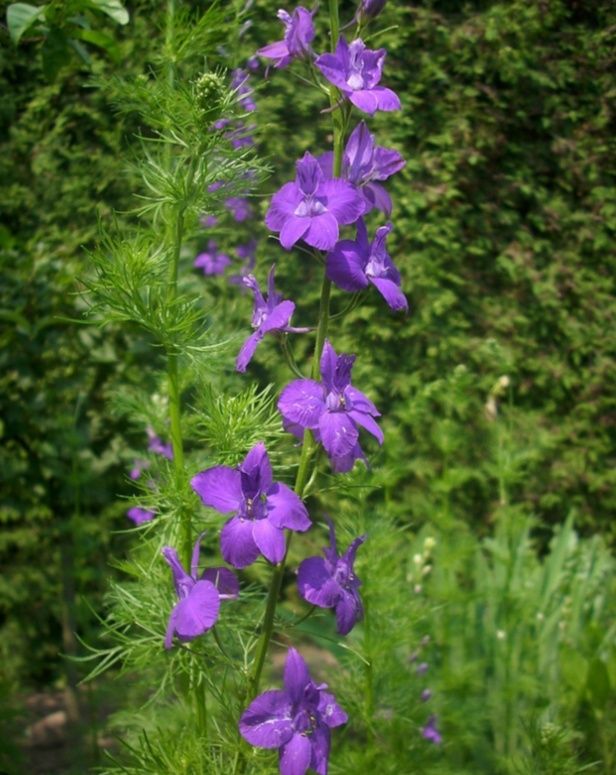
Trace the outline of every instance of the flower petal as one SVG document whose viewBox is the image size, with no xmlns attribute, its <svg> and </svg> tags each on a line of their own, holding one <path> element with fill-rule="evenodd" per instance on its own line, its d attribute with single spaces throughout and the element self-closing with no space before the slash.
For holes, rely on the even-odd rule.
<svg viewBox="0 0 616 775">
<path fill-rule="evenodd" d="M 274 564 L 280 563 L 285 554 L 286 548 L 284 530 L 271 524 L 267 518 L 253 521 L 253 538 L 259 550 L 268 561 Z"/>
<path fill-rule="evenodd" d="M 335 178 L 330 180 L 324 180 L 319 188 L 319 196 L 326 197 L 328 211 L 334 215 L 338 223 L 342 225 L 354 223 L 360 217 L 364 211 L 364 206 L 363 199 L 357 188 L 353 184 L 341 179 Z"/>
<path fill-rule="evenodd" d="M 329 53 L 324 53 L 315 60 L 315 65 L 322 73 L 328 81 L 343 91 L 348 90 L 348 86 L 345 79 L 345 68 L 337 55 Z"/>
<path fill-rule="evenodd" d="M 296 208 L 303 199 L 303 195 L 296 183 L 292 181 L 283 185 L 273 196 L 268 210 L 265 217 L 265 224 L 273 231 L 280 231 L 289 217 L 294 214 Z"/>
<path fill-rule="evenodd" d="M 222 566 L 209 568 L 204 570 L 201 576 L 201 580 L 206 580 L 213 584 L 218 591 L 221 599 L 237 598 L 239 594 L 239 583 L 235 574 L 230 570 Z"/>
<path fill-rule="evenodd" d="M 358 593 L 354 591 L 353 592 L 342 589 L 341 594 L 335 609 L 338 633 L 342 635 L 348 634 L 357 622 L 363 615 L 363 607 Z"/>
<path fill-rule="evenodd" d="M 329 250 L 334 247 L 339 235 L 339 222 L 335 216 L 329 212 L 309 218 L 309 227 L 303 238 L 306 243 L 320 250 Z"/>
<path fill-rule="evenodd" d="M 241 473 L 247 476 L 242 478 L 243 492 L 244 496 L 254 497 L 258 494 L 264 493 L 271 486 L 273 479 L 273 475 L 271 465 L 267 451 L 263 442 L 259 442 L 252 447 L 239 467 Z M 247 477 L 250 483 L 249 492 L 244 485 Z"/>
<path fill-rule="evenodd" d="M 295 309 L 295 304 L 289 300 L 284 300 L 273 308 L 273 309 L 261 326 L 263 333 L 284 329 L 288 324 L 291 317 Z"/>
<path fill-rule="evenodd" d="M 376 98 L 377 102 L 378 110 L 389 112 L 401 109 L 401 105 L 399 97 L 391 89 L 381 86 L 377 86 L 372 89 L 372 92 Z"/>
<path fill-rule="evenodd" d="M 361 89 L 362 90 L 351 91 L 347 95 L 352 104 L 356 106 L 360 110 L 372 116 L 378 109 L 378 100 L 373 90 Z"/>
<path fill-rule="evenodd" d="M 323 388 L 317 381 L 306 379 L 293 381 L 283 389 L 277 405 L 280 412 L 286 421 L 304 428 L 314 429 L 318 426 L 319 418 L 325 408 L 323 392 Z"/>
<path fill-rule="evenodd" d="M 258 345 L 263 340 L 264 333 L 260 327 L 246 339 L 241 348 L 236 359 L 236 370 L 241 373 L 244 373 L 254 354 Z"/>
<path fill-rule="evenodd" d="M 353 386 L 350 385 L 345 388 L 344 395 L 347 404 L 352 410 L 370 414 L 374 417 L 379 417 L 380 413 L 372 401 L 362 392 Z"/>
<path fill-rule="evenodd" d="M 303 560 L 298 569 L 298 589 L 300 596 L 308 602 L 322 608 L 331 608 L 336 604 L 340 595 L 340 585 L 332 577 L 326 562 L 323 558 L 314 556 Z"/>
<path fill-rule="evenodd" d="M 298 241 L 304 238 L 311 225 L 311 218 L 307 217 L 302 217 L 294 215 L 289 215 L 280 229 L 280 243 L 286 250 L 290 250 Z"/>
<path fill-rule="evenodd" d="M 253 537 L 253 520 L 247 520 L 237 517 L 233 517 L 223 526 L 220 537 L 221 552 L 225 561 L 237 568 L 243 568 L 253 563 L 259 555 L 259 550 Z"/>
<path fill-rule="evenodd" d="M 304 659 L 298 651 L 293 648 L 289 648 L 285 662 L 284 673 L 284 678 L 285 690 L 293 703 L 299 703 L 303 698 L 305 689 L 311 678 L 308 668 Z"/>
<path fill-rule="evenodd" d="M 312 746 L 309 738 L 305 735 L 297 733 L 280 749 L 279 767 L 281 775 L 305 775 L 310 765 L 312 754 Z"/>
<path fill-rule="evenodd" d="M 278 748 L 290 740 L 293 734 L 291 701 L 288 694 L 283 690 L 265 691 L 255 699 L 244 712 L 240 718 L 239 727 L 240 732 L 246 741 L 252 745 L 268 749 Z"/>
<path fill-rule="evenodd" d="M 180 601 L 176 606 L 174 612 L 174 629 L 181 640 L 191 640 L 202 634 L 214 625 L 219 615 L 220 603 L 219 593 L 210 581 L 198 581 L 194 586 L 187 597 Z"/>
<path fill-rule="evenodd" d="M 330 740 L 331 734 L 329 728 L 324 724 L 319 724 L 315 729 L 311 737 L 312 743 L 312 756 L 310 765 L 318 775 L 328 775 L 328 763 L 330 748 Z"/>
<path fill-rule="evenodd" d="M 389 279 L 381 277 L 371 277 L 369 279 L 386 301 L 390 308 L 397 311 L 404 310 L 408 310 L 408 302 L 404 294 L 396 283 Z"/>
<path fill-rule="evenodd" d="M 383 432 L 371 415 L 366 413 L 355 410 L 348 411 L 348 416 L 357 424 L 364 428 L 376 438 L 381 445 L 383 444 L 384 438 Z"/>
<path fill-rule="evenodd" d="M 197 474 L 191 480 L 192 489 L 198 494 L 205 505 L 213 508 L 223 514 L 238 510 L 242 499 L 241 480 L 239 472 L 226 466 L 215 466 Z"/>
<path fill-rule="evenodd" d="M 286 528 L 296 531 L 303 532 L 309 529 L 312 524 L 305 506 L 301 499 L 291 488 L 284 484 L 275 482 L 267 493 L 267 517 L 271 524 L 279 528 Z"/>
<path fill-rule="evenodd" d="M 358 250 L 357 242 L 346 240 L 337 243 L 332 251 L 327 255 L 326 262 L 327 277 L 340 288 L 350 292 L 359 291 L 368 286 L 369 282 L 364 272 L 365 260 Z"/>
<path fill-rule="evenodd" d="M 328 727 L 333 728 L 340 726 L 348 722 L 348 715 L 338 704 L 333 694 L 321 689 L 318 709 L 322 719 Z"/>
<path fill-rule="evenodd" d="M 391 197 L 385 188 L 380 183 L 368 183 L 361 190 L 367 205 L 366 212 L 375 208 L 383 212 L 389 216 L 393 208 Z"/>
<path fill-rule="evenodd" d="M 346 412 L 333 412 L 327 411 L 322 414 L 319 421 L 319 430 L 323 445 L 329 456 L 333 458 L 346 456 L 353 450 L 358 440 L 359 435 L 356 427 Z"/>
</svg>

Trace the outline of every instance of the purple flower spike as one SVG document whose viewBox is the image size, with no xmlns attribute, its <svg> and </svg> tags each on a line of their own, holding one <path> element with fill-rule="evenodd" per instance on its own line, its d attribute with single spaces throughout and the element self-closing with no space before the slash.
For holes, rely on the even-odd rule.
<svg viewBox="0 0 616 775">
<path fill-rule="evenodd" d="M 282 415 L 284 428 L 301 439 L 305 430 L 311 430 L 317 440 L 323 444 L 335 472 L 346 472 L 351 470 L 356 460 L 365 457 L 359 443 L 359 427 L 363 427 L 382 444 L 383 434 L 375 420 L 380 414 L 374 405 L 365 395 L 350 384 L 351 371 L 356 356 L 343 354 L 338 357 L 330 343 L 326 340 L 321 359 L 321 383 L 308 379 L 295 380 L 285 387 L 278 401 L 278 408 Z"/>
<path fill-rule="evenodd" d="M 403 168 L 406 162 L 397 151 L 375 145 L 374 137 L 363 120 L 355 127 L 348 140 L 343 154 L 341 176 L 357 186 L 364 199 L 367 213 L 376 208 L 390 216 L 392 208 L 391 198 L 384 187 L 378 181 L 384 181 Z M 327 178 L 332 176 L 333 152 L 327 152 L 319 157 L 319 163 Z"/>
<path fill-rule="evenodd" d="M 401 108 L 400 100 L 392 90 L 378 85 L 382 75 L 382 70 L 386 53 L 385 49 L 369 50 L 361 39 L 357 39 L 348 44 L 342 36 L 338 42 L 335 53 L 326 53 L 319 56 L 315 63 L 327 80 L 339 89 L 360 111 L 373 115 L 377 110 L 386 111 L 393 111 Z"/>
<path fill-rule="evenodd" d="M 288 250 L 297 242 L 302 239 L 308 244 L 320 250 L 329 250 L 334 247 L 339 235 L 339 225 L 354 223 L 364 211 L 363 198 L 350 182 L 339 179 L 326 179 L 315 157 L 308 152 L 296 164 L 297 175 L 295 181 L 287 183 L 274 195 L 265 219 L 267 226 L 273 231 L 280 232 L 280 241 L 283 247 Z"/>
<path fill-rule="evenodd" d="M 244 373 L 258 345 L 262 340 L 266 333 L 286 332 L 291 333 L 304 333 L 309 330 L 305 328 L 295 328 L 289 326 L 290 319 L 295 309 L 295 304 L 288 300 L 281 300 L 281 296 L 275 291 L 274 282 L 275 266 L 271 267 L 268 277 L 268 295 L 266 300 L 254 275 L 249 275 L 243 279 L 243 283 L 254 292 L 254 306 L 252 320 L 252 326 L 257 330 L 244 342 L 236 360 L 236 370 Z"/>
<path fill-rule="evenodd" d="M 438 746 L 442 741 L 442 737 L 437 728 L 437 718 L 434 714 L 429 717 L 427 724 L 422 729 L 422 734 L 423 738 Z"/>
<path fill-rule="evenodd" d="M 243 568 L 253 563 L 260 554 L 272 563 L 277 564 L 283 559 L 286 549 L 284 533 L 285 528 L 300 532 L 308 530 L 311 524 L 306 508 L 297 494 L 286 485 L 273 481 L 270 462 L 263 443 L 258 443 L 250 451 L 242 463 L 236 468 L 221 466 L 210 468 L 196 475 L 191 481 L 191 486 L 205 505 L 225 514 L 232 513 L 232 517 L 226 522 L 221 532 L 221 550 L 224 560 L 237 568 Z"/>
<path fill-rule="evenodd" d="M 300 594 L 307 602 L 322 608 L 335 608 L 338 634 L 347 635 L 363 615 L 363 606 L 358 590 L 362 582 L 355 576 L 353 567 L 357 550 L 366 539 L 366 535 L 356 538 L 342 556 L 338 555 L 334 525 L 329 519 L 330 545 L 324 549 L 325 558 L 317 557 L 309 557 L 300 564 L 298 572 L 298 589 Z"/>
<path fill-rule="evenodd" d="M 337 703 L 334 696 L 326 690 L 327 684 L 314 684 L 303 657 L 292 647 L 288 652 L 284 672 L 284 689 L 267 691 L 257 697 L 244 712 L 240 718 L 239 729 L 245 740 L 253 746 L 269 749 L 279 749 L 279 766 L 281 775 L 304 775 L 310 768 L 320 775 L 327 775 L 330 746 L 330 730 L 346 723 L 349 717 Z"/>
<path fill-rule="evenodd" d="M 291 15 L 283 9 L 279 10 L 277 14 L 285 29 L 283 40 L 272 43 L 258 50 L 258 54 L 265 58 L 274 60 L 274 68 L 285 68 L 293 59 L 302 57 L 310 52 L 310 45 L 315 36 L 315 32 L 311 12 L 300 6 L 294 10 Z"/>
<path fill-rule="evenodd" d="M 170 615 L 164 643 L 166 649 L 172 648 L 174 633 L 183 642 L 190 641 L 212 628 L 218 619 L 221 600 L 237 598 L 239 591 L 239 585 L 235 574 L 227 568 L 217 567 L 204 570 L 198 577 L 199 552 L 202 535 L 198 537 L 193 549 L 190 576 L 185 570 L 175 549 L 167 546 L 162 549 L 163 557 L 172 569 L 173 581 L 179 601 L 174 607 Z"/>
<path fill-rule="evenodd" d="M 392 228 L 391 224 L 378 228 L 374 240 L 370 243 L 368 239 L 366 227 L 363 219 L 359 219 L 357 226 L 357 241 L 344 240 L 337 243 L 333 251 L 328 254 L 326 260 L 326 276 L 342 289 L 350 292 L 363 290 L 370 284 L 374 285 L 392 310 L 408 310 L 408 302 L 400 287 L 401 281 L 400 274 L 386 250 L 386 239 Z"/>
<path fill-rule="evenodd" d="M 148 446 L 148 450 L 164 457 L 169 460 L 173 460 L 173 449 L 171 443 L 164 443 L 156 434 L 152 428 L 148 427 L 146 431 L 149 441 Z"/>
<path fill-rule="evenodd" d="M 194 267 L 202 270 L 204 275 L 211 276 L 222 275 L 231 262 L 230 258 L 226 254 L 218 252 L 217 243 L 213 240 L 208 241 L 208 250 L 201 253 L 197 256 L 194 262 Z"/>
<path fill-rule="evenodd" d="M 132 507 L 127 511 L 126 516 L 132 520 L 135 525 L 140 525 L 150 521 L 154 518 L 156 512 L 138 507 Z"/>
</svg>

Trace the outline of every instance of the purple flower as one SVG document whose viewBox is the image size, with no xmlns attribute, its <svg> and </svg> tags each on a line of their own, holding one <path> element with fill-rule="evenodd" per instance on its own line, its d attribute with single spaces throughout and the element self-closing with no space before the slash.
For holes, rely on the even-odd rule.
<svg viewBox="0 0 616 775">
<path fill-rule="evenodd" d="M 422 737 L 436 745 L 440 744 L 442 741 L 442 737 L 437 728 L 437 718 L 434 714 L 429 717 L 427 724 L 422 729 Z"/>
<path fill-rule="evenodd" d="M 428 688 L 427 688 L 421 691 L 420 698 L 422 702 L 426 702 L 430 700 L 432 696 L 432 691 Z"/>
<path fill-rule="evenodd" d="M 244 280 L 251 272 L 254 268 L 256 263 L 256 251 L 257 243 L 256 239 L 252 239 L 247 243 L 236 246 L 236 253 L 238 257 L 242 262 L 241 266 L 238 273 L 229 277 L 229 284 L 238 285 L 244 290 Z"/>
<path fill-rule="evenodd" d="M 239 723 L 240 733 L 250 745 L 268 749 L 279 749 L 279 766 L 281 775 L 304 775 L 310 767 L 319 775 L 327 775 L 330 746 L 330 729 L 343 725 L 348 721 L 348 716 L 337 703 L 334 696 L 326 690 L 327 684 L 314 684 L 303 657 L 292 647 L 288 652 L 284 672 L 284 689 L 267 691 L 257 697 L 243 713 Z"/>
<path fill-rule="evenodd" d="M 260 66 L 260 62 L 257 56 L 253 55 L 254 56 L 249 57 L 246 62 L 246 66 L 250 71 L 254 72 L 258 71 Z"/>
<path fill-rule="evenodd" d="M 138 507 L 132 507 L 127 511 L 126 516 L 133 521 L 134 525 L 140 525 L 147 522 L 151 521 L 155 516 L 155 512 L 150 510 L 145 509 Z"/>
<path fill-rule="evenodd" d="M 305 328 L 295 328 L 289 326 L 290 319 L 295 309 L 295 304 L 289 300 L 285 300 L 275 291 L 274 282 L 275 266 L 271 267 L 268 277 L 268 292 L 267 299 L 264 298 L 257 280 L 251 274 L 244 278 L 244 284 L 254 292 L 254 304 L 252 320 L 252 325 L 256 330 L 248 338 L 242 346 L 236 360 L 236 370 L 244 373 L 258 345 L 262 340 L 266 333 L 284 332 L 291 333 L 304 333 L 309 330 Z"/>
<path fill-rule="evenodd" d="M 173 460 L 173 449 L 171 443 L 164 443 L 161 438 L 157 435 L 151 427 L 147 427 L 146 431 L 149 441 L 148 446 L 148 450 L 164 457 L 169 460 Z"/>
<path fill-rule="evenodd" d="M 366 428 L 382 445 L 383 435 L 374 418 L 381 416 L 373 403 L 361 392 L 350 384 L 351 372 L 356 356 L 343 354 L 338 357 L 330 343 L 326 340 L 321 359 L 321 383 L 308 379 L 295 380 L 285 387 L 278 401 L 278 408 L 282 415 L 285 428 L 301 439 L 305 429 L 311 430 L 317 440 L 321 441 L 329 456 L 335 473 L 351 471 L 355 460 L 365 457 L 359 443 L 359 426 Z"/>
<path fill-rule="evenodd" d="M 419 664 L 418 664 L 415 671 L 417 675 L 425 675 L 427 672 L 429 668 L 429 664 L 427 662 L 423 662 Z"/>
<path fill-rule="evenodd" d="M 238 222 L 242 222 L 250 218 L 252 211 L 248 200 L 244 197 L 230 197 L 225 201 L 225 205 L 230 211 L 234 219 Z"/>
<path fill-rule="evenodd" d="M 201 534 L 195 543 L 192 555 L 190 576 L 185 570 L 180 561 L 176 549 L 167 546 L 162 549 L 162 554 L 172 570 L 174 584 L 179 601 L 174 607 L 169 618 L 164 644 L 166 649 L 171 649 L 174 633 L 183 641 L 190 641 L 207 631 L 215 624 L 218 618 L 221 600 L 237 598 L 239 591 L 239 584 L 233 572 L 223 567 L 217 567 L 204 570 L 198 577 L 198 569 Z"/>
<path fill-rule="evenodd" d="M 263 57 L 274 60 L 274 68 L 285 68 L 293 59 L 305 56 L 310 50 L 310 45 L 315 35 L 311 12 L 300 6 L 295 9 L 291 15 L 282 9 L 276 14 L 284 26 L 284 38 L 260 49 L 256 53 Z"/>
<path fill-rule="evenodd" d="M 194 267 L 202 270 L 204 275 L 209 276 L 222 275 L 231 262 L 229 256 L 218 251 L 217 243 L 213 240 L 209 240 L 208 245 L 208 249 L 197 256 L 194 261 Z"/>
<path fill-rule="evenodd" d="M 285 249 L 291 249 L 296 242 L 302 239 L 309 245 L 322 250 L 330 250 L 338 240 L 339 225 L 354 223 L 364 210 L 363 199 L 354 186 L 350 183 L 341 179 L 326 179 L 316 159 L 307 151 L 304 156 L 296 165 L 297 174 L 294 182 L 288 182 L 274 195 L 265 219 L 266 224 L 271 230 L 280 232 L 280 242 Z"/>
<path fill-rule="evenodd" d="M 401 280 L 400 275 L 386 249 L 386 239 L 392 228 L 391 224 L 378 228 L 374 240 L 370 243 L 368 239 L 366 227 L 362 218 L 357 221 L 357 241 L 345 240 L 338 242 L 326 258 L 326 276 L 344 291 L 361 291 L 370 284 L 374 285 L 392 310 L 408 310 L 408 302 L 400 287 Z"/>
<path fill-rule="evenodd" d="M 317 557 L 309 557 L 300 564 L 298 571 L 298 589 L 301 596 L 310 603 L 322 608 L 335 608 L 338 634 L 347 635 L 363 615 L 363 606 L 358 590 L 362 583 L 354 573 L 353 567 L 357 550 L 366 539 L 366 535 L 356 538 L 343 555 L 338 555 L 334 525 L 329 519 L 330 546 L 324 549 L 325 558 Z"/>
<path fill-rule="evenodd" d="M 245 70 L 241 68 L 237 68 L 232 71 L 231 89 L 235 91 L 238 96 L 238 101 L 241 107 L 247 112 L 252 112 L 256 110 L 256 105 L 253 98 L 254 91 L 249 84 L 249 73 Z"/>
<path fill-rule="evenodd" d="M 149 461 L 141 459 L 135 459 L 132 467 L 130 473 L 130 478 L 133 480 L 138 480 L 145 469 L 146 470 L 150 465 Z"/>
<path fill-rule="evenodd" d="M 392 208 L 391 199 L 385 188 L 378 182 L 387 179 L 404 167 L 406 162 L 397 151 L 376 145 L 367 125 L 362 121 L 355 127 L 348 140 L 343 154 L 341 176 L 357 186 L 364 199 L 367 213 L 376 208 L 390 215 Z M 318 161 L 326 177 L 332 178 L 333 152 L 327 152 L 319 157 Z"/>
<path fill-rule="evenodd" d="M 286 485 L 273 481 L 271 465 L 263 443 L 258 443 L 250 451 L 242 463 L 236 468 L 221 466 L 210 468 L 196 475 L 191 481 L 192 488 L 200 497 L 204 504 L 224 514 L 234 513 L 221 530 L 221 550 L 224 560 L 237 568 L 243 568 L 254 562 L 260 554 L 273 563 L 278 563 L 283 559 L 286 550 L 284 528 L 302 532 L 308 530 L 311 524 L 306 508 L 297 494 Z"/>
<path fill-rule="evenodd" d="M 202 226 L 207 229 L 215 226 L 218 222 L 217 216 L 213 215 L 204 215 L 199 219 Z"/>
<path fill-rule="evenodd" d="M 378 85 L 381 79 L 383 65 L 386 54 L 385 49 L 373 50 L 366 49 L 364 42 L 359 38 L 348 44 L 342 36 L 338 42 L 335 54 L 326 53 L 319 56 L 315 63 L 325 77 L 335 86 L 360 110 L 371 115 L 378 111 L 392 111 L 400 109 L 401 105 L 398 96 L 390 89 Z"/>
</svg>

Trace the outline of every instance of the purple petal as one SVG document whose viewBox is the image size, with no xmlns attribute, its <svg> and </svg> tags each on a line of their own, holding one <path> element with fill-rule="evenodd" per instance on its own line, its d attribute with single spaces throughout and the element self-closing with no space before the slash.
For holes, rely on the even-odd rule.
<svg viewBox="0 0 616 775">
<path fill-rule="evenodd" d="M 201 580 L 206 580 L 213 584 L 218 591 L 221 599 L 237 598 L 239 594 L 239 583 L 235 573 L 224 567 L 215 567 L 204 570 L 201 576 Z"/>
<path fill-rule="evenodd" d="M 308 602 L 322 608 L 331 608 L 336 604 L 340 595 L 340 585 L 333 578 L 325 560 L 317 556 L 304 559 L 298 568 L 298 589 L 300 596 Z"/>
<path fill-rule="evenodd" d="M 161 552 L 165 560 L 171 568 L 172 572 L 173 580 L 176 592 L 179 597 L 183 597 L 193 585 L 194 581 L 185 570 L 180 560 L 176 549 L 172 547 L 164 546 Z"/>
<path fill-rule="evenodd" d="M 277 41 L 267 45 L 257 50 L 257 54 L 265 58 L 276 60 L 283 60 L 288 57 L 290 62 L 291 60 L 288 48 L 285 42 L 282 39 L 281 41 Z M 275 65 L 278 67 L 284 67 L 284 65 L 279 62 Z"/>
<path fill-rule="evenodd" d="M 336 456 L 332 456 L 330 460 L 334 473 L 346 473 L 352 469 L 356 460 L 360 459 L 365 460 L 365 456 L 358 442 L 353 449 L 348 454 Z"/>
<path fill-rule="evenodd" d="M 339 233 L 339 222 L 335 216 L 329 212 L 325 213 L 305 219 L 309 222 L 309 226 L 303 238 L 306 243 L 320 250 L 329 250 L 333 248 L 338 239 Z"/>
<path fill-rule="evenodd" d="M 320 70 L 327 80 L 340 89 L 344 91 L 348 90 L 348 86 L 345 79 L 345 70 L 344 66 L 337 55 L 329 53 L 324 53 L 315 60 L 316 67 Z"/>
<path fill-rule="evenodd" d="M 305 775 L 310 765 L 312 753 L 312 746 L 309 738 L 305 735 L 297 733 L 280 749 L 279 767 L 281 775 Z"/>
<path fill-rule="evenodd" d="M 404 310 L 408 310 L 408 302 L 404 294 L 396 283 L 389 279 L 381 277 L 370 277 L 370 281 L 377 289 L 386 301 L 390 308 L 397 311 Z"/>
<path fill-rule="evenodd" d="M 329 340 L 325 339 L 320 361 L 320 372 L 322 379 L 327 391 L 333 390 L 336 367 L 338 359 L 337 355 Z"/>
<path fill-rule="evenodd" d="M 322 179 L 323 175 L 317 159 L 307 151 L 302 158 L 296 164 L 296 181 L 303 194 L 310 195 L 314 194 Z"/>
<path fill-rule="evenodd" d="M 379 108 L 379 102 L 374 90 L 360 89 L 361 90 L 352 91 L 347 94 L 349 100 L 360 110 L 372 116 Z"/>
<path fill-rule="evenodd" d="M 199 581 L 194 586 L 187 597 L 182 600 L 174 607 L 174 629 L 181 640 L 190 640 L 202 634 L 214 625 L 218 617 L 220 606 L 220 599 L 217 589 L 208 581 Z"/>
<path fill-rule="evenodd" d="M 271 486 L 273 479 L 271 464 L 265 446 L 264 442 L 259 442 L 251 448 L 240 466 L 240 471 L 245 473 L 251 478 L 255 480 L 255 488 L 260 492 L 264 492 Z M 248 493 L 244 492 L 245 496 Z"/>
<path fill-rule="evenodd" d="M 401 104 L 399 98 L 391 89 L 381 86 L 377 86 L 372 89 L 372 92 L 375 96 L 377 100 L 378 110 L 389 112 L 401 109 Z"/>
<path fill-rule="evenodd" d="M 356 623 L 363 616 L 363 608 L 358 593 L 341 589 L 341 593 L 335 609 L 337 626 L 337 630 L 339 634 L 344 635 L 348 634 Z"/>
<path fill-rule="evenodd" d="M 292 215 L 287 218 L 280 231 L 280 243 L 285 249 L 289 250 L 294 246 L 297 241 L 304 238 L 306 233 L 310 228 L 312 219 L 308 217 L 303 217 Z"/>
<path fill-rule="evenodd" d="M 299 188 L 295 182 L 288 182 L 282 186 L 280 190 L 274 194 L 268 210 L 265 217 L 265 224 L 273 231 L 280 231 L 288 218 L 294 214 L 296 208 L 303 199 L 303 195 Z"/>
<path fill-rule="evenodd" d="M 319 421 L 319 429 L 323 445 L 328 454 L 331 458 L 345 457 L 354 449 L 358 439 L 358 432 L 354 424 L 345 412 L 328 412 L 323 413 Z"/>
<path fill-rule="evenodd" d="M 253 520 L 247 520 L 237 517 L 233 517 L 224 524 L 220 537 L 221 552 L 225 561 L 237 568 L 243 568 L 253 563 L 259 555 L 259 550 L 253 537 Z"/>
<path fill-rule="evenodd" d="M 364 413 L 356 410 L 348 411 L 348 416 L 357 424 L 361 426 L 374 436 L 382 446 L 384 439 L 382 431 L 374 419 L 370 414 Z"/>
<path fill-rule="evenodd" d="M 262 330 L 258 329 L 246 339 L 241 348 L 236 359 L 236 370 L 241 373 L 245 372 L 254 354 L 259 343 L 263 340 L 264 334 Z"/>
<path fill-rule="evenodd" d="M 290 488 L 282 483 L 274 483 L 267 493 L 267 517 L 271 524 L 279 528 L 286 528 L 296 531 L 303 532 L 311 528 L 311 522 L 306 508 L 300 497 Z"/>
<path fill-rule="evenodd" d="M 208 469 L 194 476 L 191 481 L 192 488 L 200 497 L 205 505 L 215 509 L 223 514 L 238 510 L 242 499 L 241 480 L 239 472 L 226 466 L 217 466 Z"/>
<path fill-rule="evenodd" d="M 357 242 L 345 240 L 337 243 L 333 250 L 327 255 L 326 262 L 327 277 L 340 288 L 348 292 L 358 291 L 368 286 L 369 282 L 364 271 L 365 261 L 363 256 L 358 252 Z"/>
<path fill-rule="evenodd" d="M 283 389 L 278 402 L 278 409 L 286 421 L 303 428 L 312 429 L 318 427 L 319 418 L 325 409 L 323 391 L 323 387 L 313 380 L 303 379 L 293 381 Z"/>
<path fill-rule="evenodd" d="M 333 179 L 329 180 L 325 180 L 319 188 L 319 196 L 325 196 L 327 199 L 327 205 L 328 209 L 335 217 L 338 223 L 343 225 L 353 223 L 363 214 L 365 205 L 362 197 L 355 186 L 348 182 L 340 179 Z"/>
<path fill-rule="evenodd" d="M 378 183 L 368 183 L 361 189 L 367 204 L 367 212 L 372 209 L 375 208 L 383 212 L 387 215 L 390 215 L 393 207 L 390 195 L 382 185 Z"/>
<path fill-rule="evenodd" d="M 385 180 L 402 169 L 406 164 L 406 162 L 400 153 L 393 149 L 377 146 L 374 152 L 374 170 L 372 174 L 373 180 Z"/>
<path fill-rule="evenodd" d="M 328 763 L 330 748 L 330 730 L 325 724 L 319 724 L 314 730 L 312 736 L 312 756 L 310 765 L 318 775 L 328 775 Z"/>
<path fill-rule="evenodd" d="M 331 728 L 335 728 L 348 722 L 348 714 L 340 707 L 331 693 L 321 690 L 318 709 L 325 724 Z"/>
<path fill-rule="evenodd" d="M 367 535 L 362 535 L 355 539 L 354 540 L 343 555 L 343 558 L 351 570 L 352 570 L 355 561 L 356 553 L 359 547 L 366 541 Z M 358 585 L 360 583 L 357 579 Z"/>
<path fill-rule="evenodd" d="M 242 714 L 239 724 L 240 733 L 249 744 L 263 748 L 272 749 L 279 748 L 292 738 L 293 733 L 291 701 L 287 692 L 277 690 L 273 691 L 267 691 L 256 698 Z"/>
<path fill-rule="evenodd" d="M 345 388 L 344 395 L 346 400 L 347 406 L 350 406 L 352 410 L 370 414 L 374 417 L 379 417 L 380 413 L 370 399 L 363 393 L 359 390 L 351 385 Z"/>
<path fill-rule="evenodd" d="M 127 511 L 126 516 L 133 521 L 135 525 L 140 525 L 147 522 L 152 520 L 156 513 L 150 510 L 137 507 L 132 507 Z"/>
<path fill-rule="evenodd" d="M 278 564 L 283 559 L 286 549 L 284 530 L 276 527 L 266 518 L 253 521 L 253 538 L 259 550 L 268 561 L 274 564 Z"/>
<path fill-rule="evenodd" d="M 305 689 L 311 678 L 308 668 L 305 661 L 299 652 L 293 648 L 289 648 L 287 655 L 284 670 L 284 681 L 285 689 L 293 703 L 299 703 L 303 698 Z"/>
<path fill-rule="evenodd" d="M 295 309 L 295 304 L 291 301 L 285 300 L 275 306 L 261 326 L 261 330 L 265 333 L 282 330 L 287 326 Z"/>
</svg>

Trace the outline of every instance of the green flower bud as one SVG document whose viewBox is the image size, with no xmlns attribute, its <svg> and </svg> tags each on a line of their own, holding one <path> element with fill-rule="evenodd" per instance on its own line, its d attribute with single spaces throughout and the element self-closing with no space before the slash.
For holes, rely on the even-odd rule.
<svg viewBox="0 0 616 775">
<path fill-rule="evenodd" d="M 194 92 L 197 103 L 204 117 L 209 121 L 214 121 L 220 116 L 225 95 L 225 85 L 224 81 L 218 74 L 209 72 L 199 76 L 194 85 Z"/>
</svg>

